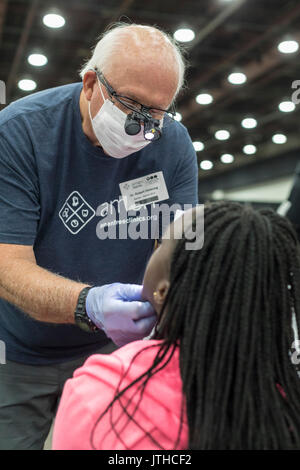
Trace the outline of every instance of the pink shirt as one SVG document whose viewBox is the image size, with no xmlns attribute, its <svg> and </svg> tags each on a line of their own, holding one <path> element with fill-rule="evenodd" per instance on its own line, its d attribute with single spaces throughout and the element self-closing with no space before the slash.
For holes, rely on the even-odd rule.
<svg viewBox="0 0 300 470">
<path fill-rule="evenodd" d="M 53 436 L 53 450 L 93 450 L 90 440 L 91 434 L 97 420 L 112 400 L 123 374 L 128 370 L 127 374 L 120 387 L 121 390 L 150 367 L 161 343 L 157 340 L 133 342 L 108 355 L 94 355 L 89 358 L 82 367 L 75 371 L 73 377 L 66 382 L 56 417 Z M 117 400 L 112 409 L 112 419 L 117 422 L 115 426 L 118 433 L 122 430 L 119 438 L 111 426 L 111 408 L 104 416 L 96 427 L 93 440 L 95 448 L 99 450 L 139 450 L 158 449 L 175 450 L 175 446 L 179 433 L 182 405 L 183 403 L 183 422 L 177 449 L 187 449 L 188 443 L 188 426 L 186 417 L 185 404 L 182 393 L 182 384 L 179 367 L 179 349 L 178 347 L 169 363 L 149 380 L 134 416 L 135 422 L 129 421 Z M 126 392 L 121 398 L 127 412 L 132 414 L 140 396 L 139 391 L 129 404 L 129 400 L 142 382 L 138 382 Z M 130 368 L 128 369 L 133 358 L 138 351 L 142 351 L 134 360 Z M 145 347 L 154 346 L 143 351 Z"/>
</svg>

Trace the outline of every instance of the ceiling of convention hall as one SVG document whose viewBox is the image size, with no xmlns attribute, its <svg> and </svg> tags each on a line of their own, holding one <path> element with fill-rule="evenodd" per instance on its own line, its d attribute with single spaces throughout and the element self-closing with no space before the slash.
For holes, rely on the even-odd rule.
<svg viewBox="0 0 300 470">
<path fill-rule="evenodd" d="M 88 57 L 99 36 L 111 23 L 119 20 L 158 26 L 176 37 L 184 50 L 187 63 L 186 83 L 176 102 L 177 117 L 188 129 L 197 152 L 200 179 L 231 172 L 238 167 L 276 158 L 280 155 L 286 155 L 300 148 L 299 127 L 300 107 L 293 98 L 300 95 L 293 86 L 300 88 L 300 65 L 299 54 L 300 32 L 300 2 L 295 0 L 185 0 L 180 2 L 155 0 L 148 1 L 132 0 L 67 0 L 60 2 L 53 0 L 0 0 L 0 79 L 6 83 L 7 103 L 32 92 L 80 80 L 78 70 Z M 45 15 L 56 14 L 61 23 L 51 27 L 45 24 Z M 28 58 L 33 54 L 40 54 L 41 64 L 35 67 Z M 20 88 L 20 81 L 31 80 L 34 88 L 26 90 Z"/>
</svg>

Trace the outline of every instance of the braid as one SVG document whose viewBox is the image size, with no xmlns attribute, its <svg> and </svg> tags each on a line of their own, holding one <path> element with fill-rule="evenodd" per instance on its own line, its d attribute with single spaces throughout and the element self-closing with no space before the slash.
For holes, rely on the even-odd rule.
<svg viewBox="0 0 300 470">
<path fill-rule="evenodd" d="M 300 392 L 297 371 L 291 361 L 289 353 L 293 341 L 292 320 L 292 308 L 295 312 L 298 329 L 300 308 L 299 249 L 296 236 L 291 226 L 287 221 L 270 210 L 258 211 L 236 204 L 222 202 L 207 207 L 205 217 L 205 243 L 200 253 L 184 250 L 185 239 L 179 241 L 175 250 L 171 270 L 171 286 L 167 297 L 168 311 L 164 316 L 162 337 L 168 336 L 169 341 L 174 341 L 178 334 L 181 341 L 180 354 L 180 366 L 186 400 L 189 429 L 189 448 L 194 449 L 267 449 L 300 448 Z"/>
<path fill-rule="evenodd" d="M 131 386 L 140 382 L 137 391 L 141 395 L 129 419 L 137 423 L 134 416 L 149 380 L 170 361 L 178 344 L 180 345 L 180 370 L 189 429 L 189 449 L 298 449 L 300 445 L 300 390 L 297 369 L 291 359 L 291 347 L 295 338 L 291 320 L 294 313 L 297 328 L 300 332 L 300 254 L 297 236 L 289 221 L 270 210 L 255 211 L 249 206 L 243 206 L 237 203 L 218 202 L 205 206 L 205 240 L 202 250 L 185 250 L 185 237 L 176 242 L 171 262 L 170 287 L 156 329 L 155 338 L 163 340 L 151 368 L 121 391 L 120 386 L 127 373 L 121 379 L 115 398 L 98 420 L 110 409 L 116 400 L 120 401 L 124 414 L 133 396 L 124 405 L 120 399 Z M 111 425 L 119 437 L 124 428 L 116 432 L 117 422 L 111 416 Z M 179 443 L 181 428 L 174 447 Z M 197 222 L 195 212 L 193 225 Z"/>
</svg>

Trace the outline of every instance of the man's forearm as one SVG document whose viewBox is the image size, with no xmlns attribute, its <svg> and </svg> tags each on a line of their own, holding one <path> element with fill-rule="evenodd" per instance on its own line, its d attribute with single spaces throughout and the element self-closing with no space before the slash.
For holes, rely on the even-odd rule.
<svg viewBox="0 0 300 470">
<path fill-rule="evenodd" d="M 70 280 L 58 275 L 52 273 L 38 266 L 33 262 L 21 259 L 15 259 L 6 264 L 1 263 L 0 270 L 0 297 L 12 303 L 37 320 L 54 323 L 74 323 L 74 313 L 80 291 L 88 285 Z"/>
</svg>

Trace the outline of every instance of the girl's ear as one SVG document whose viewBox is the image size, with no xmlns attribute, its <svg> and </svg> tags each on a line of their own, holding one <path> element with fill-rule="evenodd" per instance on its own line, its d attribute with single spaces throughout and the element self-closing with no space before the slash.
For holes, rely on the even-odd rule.
<svg viewBox="0 0 300 470">
<path fill-rule="evenodd" d="M 161 281 L 160 281 L 157 287 L 155 292 L 153 293 L 153 297 L 155 302 L 158 306 L 162 306 L 164 302 L 169 289 L 170 284 L 168 280 L 163 280 Z"/>
</svg>

